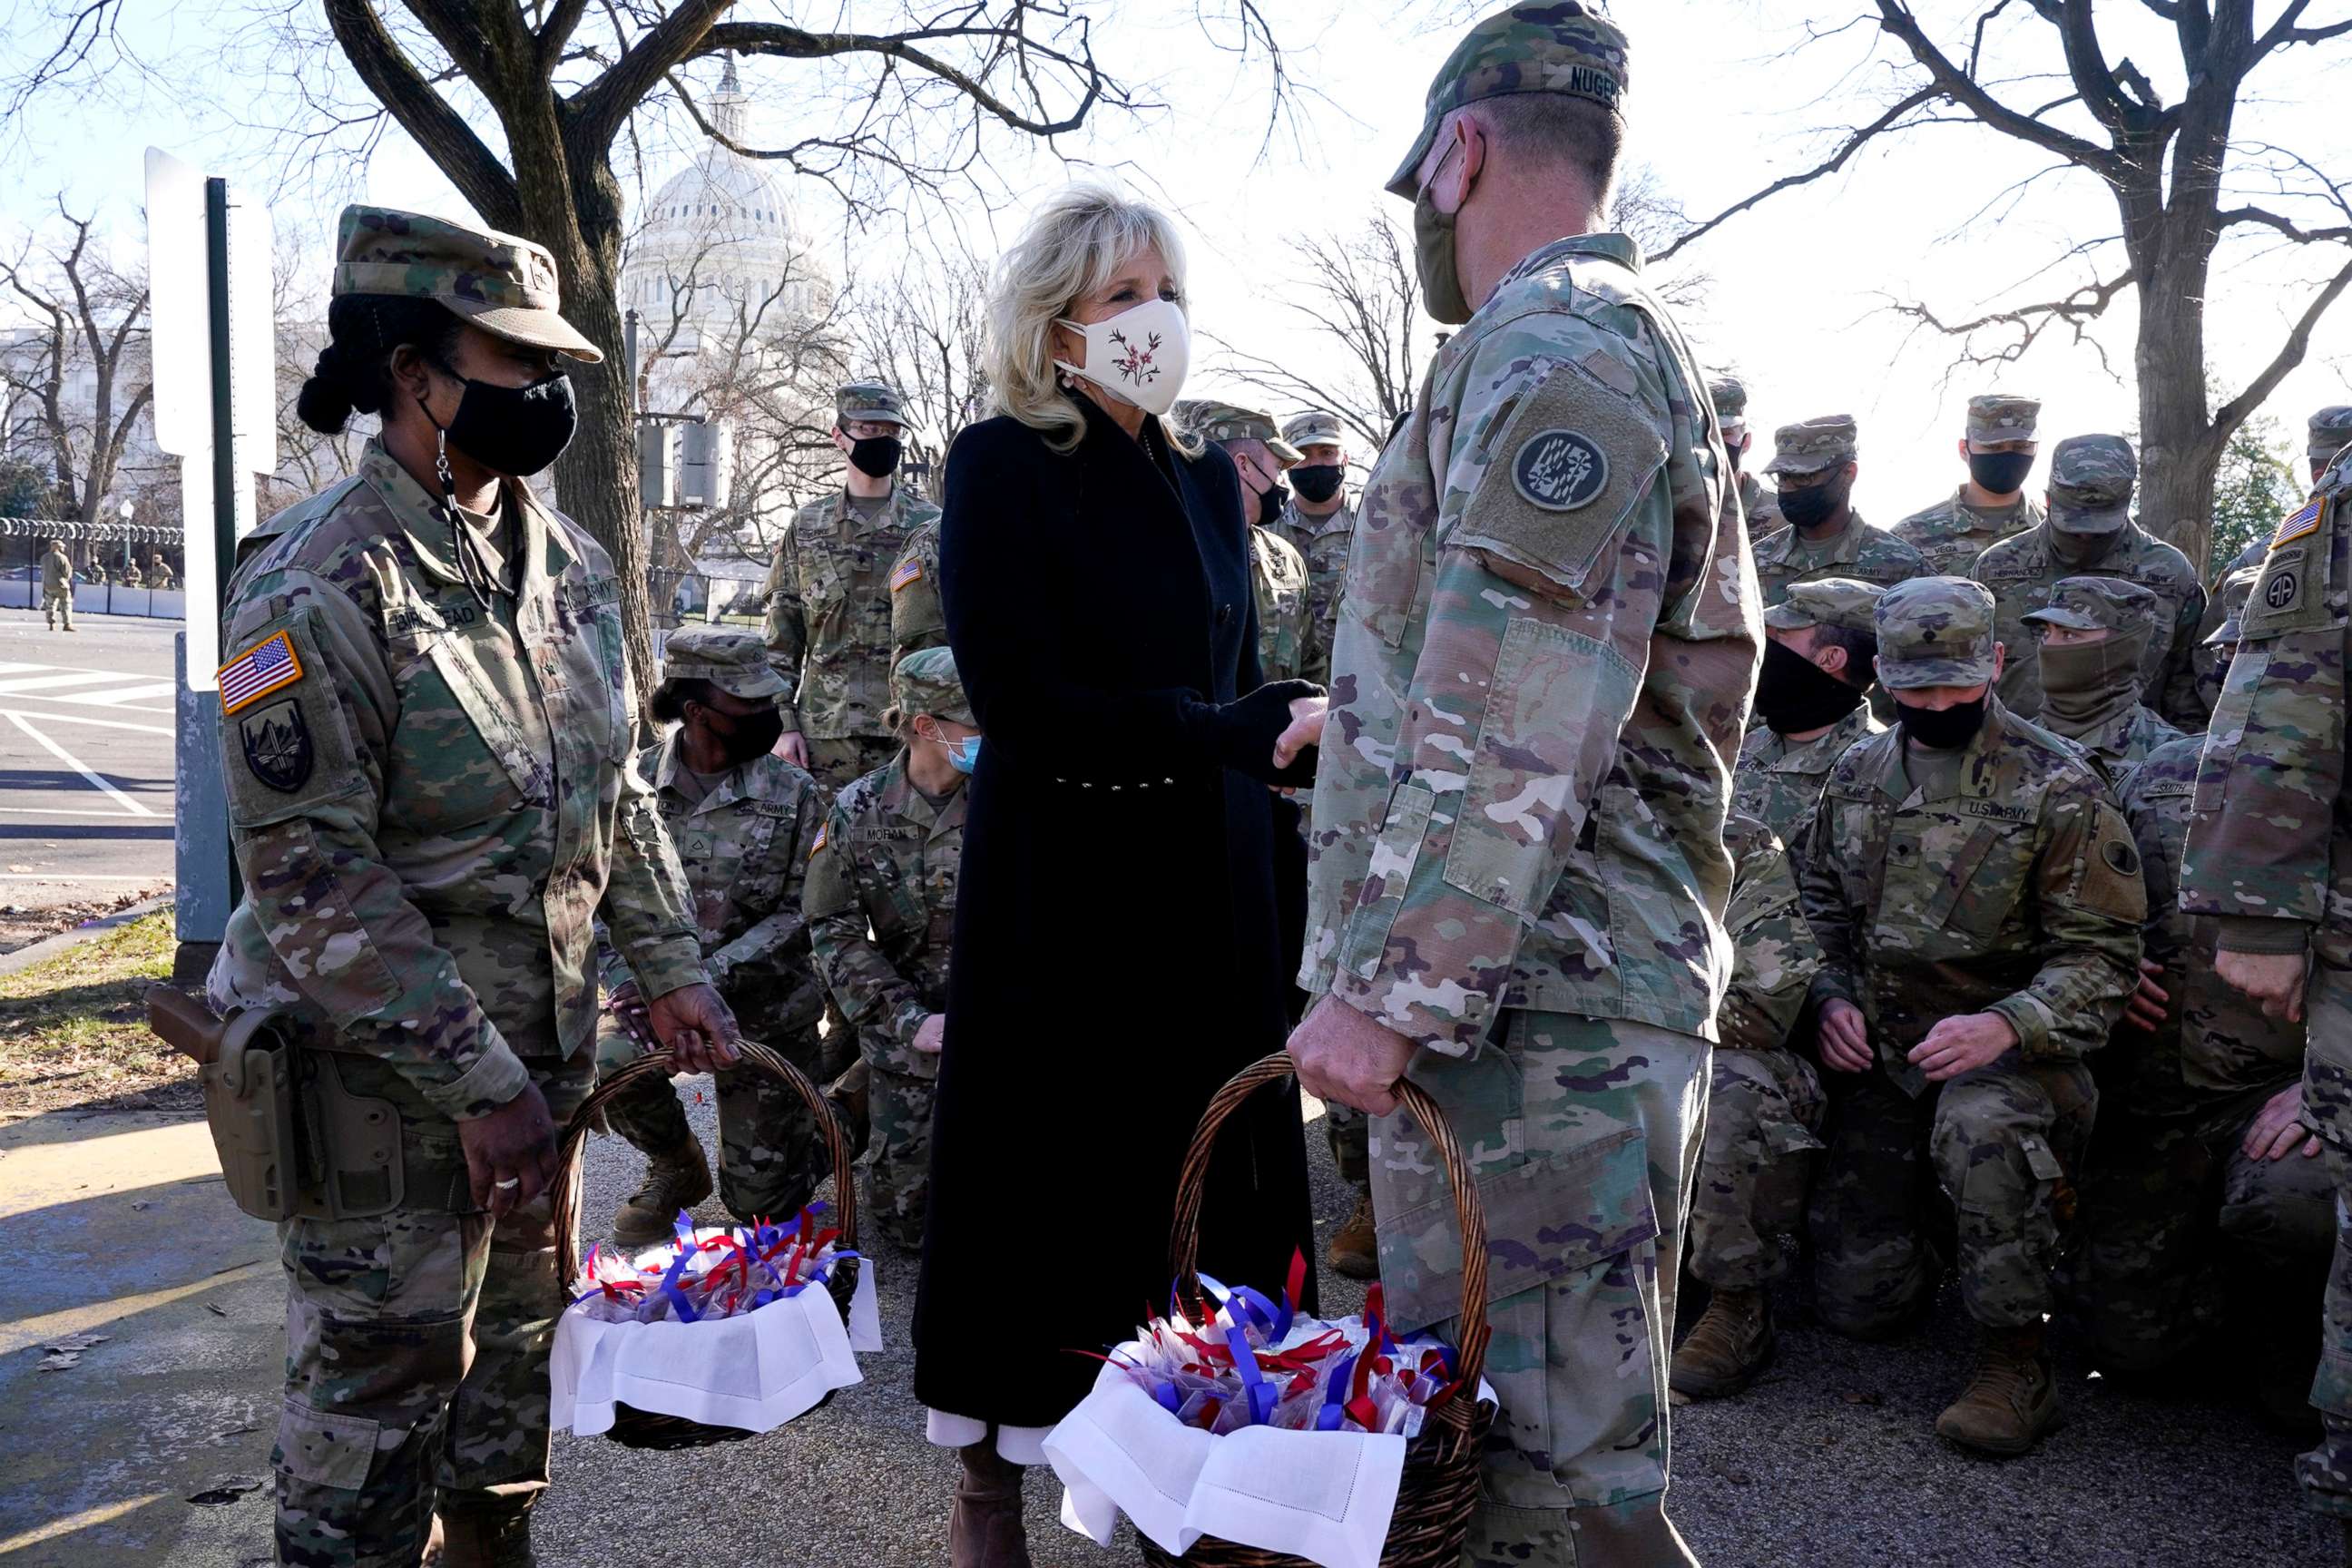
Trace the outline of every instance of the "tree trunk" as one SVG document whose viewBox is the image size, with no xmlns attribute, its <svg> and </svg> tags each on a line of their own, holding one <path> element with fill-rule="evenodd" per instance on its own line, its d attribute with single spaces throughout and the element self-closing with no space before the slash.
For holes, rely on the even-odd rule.
<svg viewBox="0 0 2352 1568">
<path fill-rule="evenodd" d="M 2215 482 L 2221 450 L 2206 404 L 2202 298 L 2143 288 L 2136 352 L 2140 423 L 2138 516 L 2143 527 L 2183 551 L 2201 576 L 2209 550 Z"/>
</svg>

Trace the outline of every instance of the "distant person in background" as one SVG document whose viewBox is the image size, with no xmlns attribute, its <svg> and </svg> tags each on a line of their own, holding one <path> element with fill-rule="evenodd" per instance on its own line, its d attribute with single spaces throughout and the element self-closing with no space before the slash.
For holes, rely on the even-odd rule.
<svg viewBox="0 0 2352 1568">
<path fill-rule="evenodd" d="M 1966 575 L 1985 550 L 2042 523 L 2044 511 L 2023 489 L 2039 449 L 2035 433 L 2041 405 L 2037 398 L 1987 393 L 1969 399 L 1965 433 L 1958 447 L 1969 476 L 1951 495 L 1896 522 L 1894 532 L 1919 552 L 1928 574 Z"/>
<path fill-rule="evenodd" d="M 63 630 L 74 632 L 72 597 L 74 573 L 69 560 L 63 552 L 61 540 L 51 539 L 40 563 L 43 607 L 48 629 L 57 630 L 60 611 L 63 617 Z"/>
<path fill-rule="evenodd" d="M 152 555 L 148 574 L 150 586 L 159 590 L 169 590 L 175 585 L 176 578 L 173 568 L 162 552 L 158 551 Z"/>
</svg>

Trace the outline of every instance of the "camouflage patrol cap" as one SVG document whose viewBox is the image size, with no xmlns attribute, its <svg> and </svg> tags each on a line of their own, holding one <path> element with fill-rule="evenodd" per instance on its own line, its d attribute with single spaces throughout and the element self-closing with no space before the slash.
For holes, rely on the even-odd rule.
<svg viewBox="0 0 2352 1568">
<path fill-rule="evenodd" d="M 2158 601 L 2150 590 L 2137 584 L 2105 576 L 2078 575 L 2063 579 L 2053 585 L 2048 605 L 2021 616 L 2028 626 L 2065 627 L 2075 630 L 2128 631 L 2152 619 Z"/>
<path fill-rule="evenodd" d="M 750 701 L 770 699 L 786 690 L 788 685 L 770 662 L 762 635 L 744 627 L 692 627 L 677 630 L 667 638 L 664 653 L 663 684 L 693 679 L 706 680 L 730 695 Z"/>
<path fill-rule="evenodd" d="M 2252 589 L 2263 574 L 2260 564 L 2240 568 L 2228 574 L 2219 586 L 2218 592 L 2225 617 L 2203 644 L 2208 647 L 2230 646 L 2241 640 L 2242 614 Z"/>
<path fill-rule="evenodd" d="M 1829 469 L 1855 459 L 1859 447 L 1856 421 L 1848 414 L 1812 418 L 1798 424 L 1780 426 L 1775 431 L 1775 454 L 1763 470 L 1768 474 L 1811 474 Z"/>
<path fill-rule="evenodd" d="M 1270 414 L 1213 400 L 1187 400 L 1177 406 L 1179 422 L 1199 437 L 1222 443 L 1247 439 L 1262 441 L 1286 467 L 1298 463 L 1304 455 L 1279 432 Z"/>
<path fill-rule="evenodd" d="M 1966 432 L 1968 440 L 1990 444 L 2034 439 L 2041 405 L 2038 399 L 2015 395 L 1986 394 L 1969 398 Z"/>
<path fill-rule="evenodd" d="M 2049 519 L 2053 525 L 2072 533 L 2107 533 L 2121 529 L 2126 521 L 2137 475 L 2137 460 L 2131 446 L 2123 437 L 2101 434 L 2066 437 L 2058 444 L 2052 459 L 2047 496 Z"/>
<path fill-rule="evenodd" d="M 1874 622 L 1879 648 L 1877 666 L 1880 683 L 1891 691 L 1937 686 L 1973 686 L 1992 680 L 1995 669 L 1994 597 L 1988 588 L 1969 579 L 1948 576 L 1914 578 L 1886 591 L 1876 604 Z"/>
<path fill-rule="evenodd" d="M 1885 590 L 1878 584 L 1851 578 L 1831 577 L 1790 584 L 1784 600 L 1762 612 L 1763 625 L 1782 630 L 1797 630 L 1830 625 L 1864 633 L 1875 634 L 1874 609 Z"/>
<path fill-rule="evenodd" d="M 861 380 L 844 384 L 836 388 L 835 404 L 837 421 L 844 424 L 853 420 L 904 424 L 903 400 L 898 389 L 877 380 Z"/>
<path fill-rule="evenodd" d="M 1745 426 L 1748 394 L 1743 382 L 1737 377 L 1727 374 L 1711 379 L 1706 385 L 1718 425 L 1727 428 Z"/>
<path fill-rule="evenodd" d="M 1281 438 L 1294 447 L 1302 448 L 1311 445 L 1345 446 L 1344 434 L 1340 418 L 1337 414 L 1324 410 L 1310 410 L 1295 415 L 1281 426 Z"/>
<path fill-rule="evenodd" d="M 352 204 L 341 212 L 332 292 L 335 297 L 373 295 L 430 300 L 495 336 L 529 346 L 560 351 L 590 363 L 602 362 L 604 353 L 561 315 L 557 272 L 549 250 L 529 240 L 409 212 Z"/>
<path fill-rule="evenodd" d="M 1509 5 L 1475 24 L 1435 74 L 1428 89 L 1423 125 L 1412 147 L 1385 187 L 1392 195 L 1410 198 L 1417 194 L 1417 172 L 1444 116 L 1467 104 L 1499 96 L 1541 92 L 1580 97 L 1617 111 L 1628 81 L 1628 48 L 1625 35 L 1593 5 L 1573 0 Z"/>
<path fill-rule="evenodd" d="M 2347 443 L 2352 443 L 2352 405 L 2330 405 L 2315 412 L 2308 423 L 2307 459 L 2326 461 Z"/>
<path fill-rule="evenodd" d="M 960 677 L 952 650 L 942 646 L 910 652 L 898 661 L 890 677 L 894 709 L 903 720 L 928 713 L 966 725 L 977 723 Z"/>
</svg>

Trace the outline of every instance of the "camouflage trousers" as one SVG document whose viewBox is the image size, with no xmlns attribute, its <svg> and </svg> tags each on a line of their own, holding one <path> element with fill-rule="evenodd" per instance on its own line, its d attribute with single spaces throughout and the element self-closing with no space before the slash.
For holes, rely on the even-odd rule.
<svg viewBox="0 0 2352 1568">
<path fill-rule="evenodd" d="M 872 1225 L 905 1248 L 920 1249 L 927 1209 L 930 1139 L 936 1077 L 903 1073 L 888 1063 L 897 1059 L 897 1053 L 867 1053 L 869 1142 L 860 1163 L 865 1167 L 867 1215 Z"/>
<path fill-rule="evenodd" d="M 1360 1190 L 1369 1190 L 1370 1173 L 1368 1146 L 1369 1124 L 1363 1112 L 1337 1102 L 1325 1103 L 1325 1136 L 1340 1180 Z"/>
<path fill-rule="evenodd" d="M 858 778 L 885 765 L 896 756 L 901 742 L 889 736 L 854 736 L 825 739 L 807 738 L 808 770 L 833 795 Z"/>
<path fill-rule="evenodd" d="M 55 629 L 61 615 L 65 630 L 73 630 L 73 600 L 70 589 L 53 594 L 45 593 L 43 600 L 44 614 L 49 629 Z"/>
<path fill-rule="evenodd" d="M 1831 1131 L 1810 1215 L 1820 1316 L 1832 1330 L 1860 1337 L 1881 1337 L 1905 1327 L 1932 1295 L 1940 1273 L 1922 1226 L 1935 1183 L 1957 1210 L 1959 1272 L 1965 1305 L 1979 1325 L 2004 1329 L 2037 1322 L 2053 1309 L 2063 1211 L 2073 1207 L 2070 1173 L 2080 1172 L 2096 1107 L 2096 1089 L 2086 1066 L 2079 1061 L 2020 1062 L 2012 1057 L 1909 1097 L 1879 1064 L 1833 1092 Z"/>
<path fill-rule="evenodd" d="M 284 1221 L 279 1226 L 281 1260 L 289 1278 L 287 1382 L 275 1452 L 278 1560 L 304 1568 L 411 1568 L 420 1561 L 436 1510 L 467 1503 L 528 1510 L 549 1481 L 549 1356 L 562 1300 L 553 1247 L 553 1200 L 548 1195 L 495 1225 L 487 1214 L 419 1205 L 365 1219 Z M 419 1170 L 465 1170 L 456 1123 L 436 1111 L 390 1068 L 369 1058 L 336 1058 L 349 1092 L 392 1100 L 400 1114 L 413 1201 Z M 567 1061 L 525 1058 L 560 1127 L 593 1085 L 593 1064 L 584 1054 Z"/>
<path fill-rule="evenodd" d="M 2253 1117 L 2284 1083 L 2225 1095 L 2200 1114 L 2133 1116 L 2105 1106 L 2099 1116 L 2082 1186 L 2082 1247 L 2066 1271 L 2074 1314 L 2106 1366 L 2124 1371 L 2153 1370 L 2187 1352 L 2222 1323 L 2226 1297 L 2282 1302 L 2300 1338 L 2308 1338 L 2310 1301 L 2326 1271 L 2335 1237 L 2334 1190 L 2326 1163 L 2294 1151 L 2279 1161 L 2247 1156 L 2242 1143 Z"/>
<path fill-rule="evenodd" d="M 1666 1377 L 1684 1204 L 1697 1165 L 1709 1045 L 1647 1024 L 1514 1010 L 1501 1016 L 1494 1043 L 1468 1059 L 1419 1054 L 1411 1077 L 1441 1104 L 1475 1169 L 1490 1236 L 1487 1377 L 1500 1397 L 1464 1561 L 1476 1568 L 1555 1564 L 1598 1568 L 1696 1564 L 1663 1510 L 1669 1463 Z M 1369 1143 L 1385 1300 L 1397 1327 L 1459 1334 L 1461 1239 L 1448 1179 L 1417 1125 L 1402 1111 L 1376 1120 Z"/>
<path fill-rule="evenodd" d="M 2303 1085 L 2305 1121 L 2320 1131 L 2335 1192 L 2336 1242 L 2323 1301 L 2321 1353 L 2310 1402 L 2320 1412 L 2324 1434 L 2319 1447 L 2297 1458 L 2296 1477 L 2309 1506 L 2318 1511 L 2352 1520 L 2352 967 L 2330 960 L 2341 957 L 2344 923 L 2331 920 L 2307 994 L 2307 1042 Z"/>
<path fill-rule="evenodd" d="M 714 1074 L 719 1138 L 719 1193 L 726 1211 L 741 1223 L 790 1216 L 806 1204 L 831 1173 L 814 1114 L 793 1088 L 748 1068 L 736 1068 Z M 688 1138 L 689 1123 L 671 1083 L 656 1079 L 635 1084 L 605 1107 L 609 1129 L 648 1155 L 674 1151 Z M 645 1048 L 607 1013 L 600 1016 L 594 1062 L 600 1077 L 639 1057 Z M 764 1041 L 822 1085 L 828 1080 L 825 1054 L 814 1032 L 802 1037 L 782 1036 Z"/>
<path fill-rule="evenodd" d="M 1826 1106 L 1818 1072 L 1811 1063 L 1790 1050 L 1749 1051 L 1718 1048 L 1713 1056 L 1703 1152 L 1689 1218 L 1690 1270 L 1694 1278 L 1717 1289 L 1759 1289 L 1787 1270 L 1779 1237 L 1800 1230 Z"/>
</svg>

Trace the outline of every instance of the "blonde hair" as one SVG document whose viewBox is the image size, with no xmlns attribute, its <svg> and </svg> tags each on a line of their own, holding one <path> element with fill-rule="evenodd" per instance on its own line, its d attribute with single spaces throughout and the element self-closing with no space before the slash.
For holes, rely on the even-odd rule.
<svg viewBox="0 0 2352 1568">
<path fill-rule="evenodd" d="M 1127 197 L 1107 185 L 1082 181 L 1066 185 L 1039 205 L 1017 240 L 1001 257 L 990 286 L 985 369 L 997 410 L 1045 434 L 1049 447 L 1059 452 L 1074 451 L 1085 433 L 1085 415 L 1059 381 L 1051 343 L 1051 328 L 1083 299 L 1107 286 L 1121 264 L 1146 248 L 1157 248 L 1179 284 L 1179 306 L 1190 314 L 1182 292 L 1186 257 L 1175 223 L 1156 207 Z M 1202 441 L 1171 419 L 1149 415 L 1173 448 L 1193 457 L 1202 449 Z"/>
</svg>

